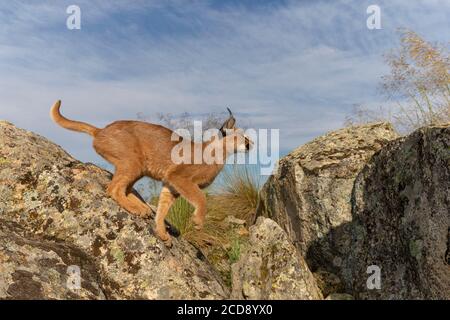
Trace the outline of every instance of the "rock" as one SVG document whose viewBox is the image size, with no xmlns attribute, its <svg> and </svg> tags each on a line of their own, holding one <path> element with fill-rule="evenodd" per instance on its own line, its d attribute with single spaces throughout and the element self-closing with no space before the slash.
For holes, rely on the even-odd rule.
<svg viewBox="0 0 450 320">
<path fill-rule="evenodd" d="M 280 160 L 276 173 L 268 179 L 261 193 L 261 200 L 258 207 L 258 215 L 264 215 L 276 221 L 287 233 L 290 239 L 297 247 L 301 255 L 305 256 L 310 268 L 314 271 L 319 267 L 334 273 L 339 273 L 341 264 L 350 240 L 349 231 L 343 228 L 335 228 L 349 222 L 352 218 L 350 201 L 354 180 L 359 172 L 376 151 L 398 136 L 389 123 L 376 123 L 346 128 L 326 134 L 298 148 Z"/>
<path fill-rule="evenodd" d="M 243 225 L 247 222 L 245 220 L 239 219 L 233 216 L 234 215 L 229 215 L 228 217 L 227 215 L 226 222 L 233 225 Z"/>
<path fill-rule="evenodd" d="M 95 264 L 92 259 L 77 248 L 61 242 L 47 241 L 41 238 L 25 233 L 20 226 L 0 220 L 0 299 L 106 299 L 101 289 L 100 278 L 96 270 Z M 71 286 L 71 266 L 79 266 L 84 271 L 80 275 L 80 279 Z"/>
<path fill-rule="evenodd" d="M 333 293 L 329 295 L 324 299 L 327 300 L 354 300 L 354 297 L 352 295 L 344 293 Z"/>
<path fill-rule="evenodd" d="M 333 293 L 344 292 L 345 288 L 342 282 L 338 276 L 334 274 L 321 269 L 320 269 L 313 273 L 313 275 L 315 278 L 319 288 L 324 296 L 327 296 Z"/>
<path fill-rule="evenodd" d="M 246 250 L 242 253 L 240 259 L 232 267 L 232 299 L 246 299 L 250 300 L 259 299 L 322 299 L 322 295 L 311 272 L 303 258 L 299 254 L 296 249 L 290 242 L 285 232 L 274 221 L 263 217 L 259 217 L 255 225 L 250 228 L 249 243 Z"/>
<path fill-rule="evenodd" d="M 74 159 L 59 147 L 42 137 L 18 128 L 7 122 L 0 122 L 0 219 L 18 225 L 29 234 L 54 243 L 55 247 L 50 247 L 48 257 L 54 258 L 54 263 L 61 266 L 61 271 L 70 261 L 65 261 L 61 255 L 65 249 L 57 250 L 56 244 L 62 242 L 67 249 L 82 253 L 95 269 L 99 277 L 98 286 L 101 291 L 97 294 L 87 289 L 80 297 L 89 297 L 115 299 L 221 299 L 229 297 L 228 290 L 211 267 L 202 257 L 196 249 L 182 239 L 174 239 L 173 247 L 169 250 L 152 233 L 153 221 L 139 218 L 128 214 L 106 195 L 105 191 L 111 177 L 110 173 L 91 164 L 84 164 Z M 28 267 L 21 269 L 19 264 L 12 259 L 11 266 L 3 263 L 0 267 L 15 271 L 22 270 L 30 273 L 22 273 L 22 277 L 31 278 L 38 282 L 34 273 L 39 272 L 39 266 L 33 266 L 35 257 L 42 248 L 39 243 L 24 251 L 24 259 L 30 259 Z M 63 297 L 66 293 L 63 288 L 55 289 L 53 293 L 47 291 L 46 287 L 33 283 L 37 297 Z M 1 277 L 0 291 L 14 283 L 13 276 Z M 89 279 L 89 275 L 93 275 L 92 270 L 85 269 L 84 265 L 80 265 L 82 278 Z M 4 235 L 2 240 L 11 243 L 15 241 L 10 235 Z M 6 259 L 11 259 L 10 254 L 3 249 L 0 253 Z M 62 277 L 50 270 L 46 276 Z M 17 244 L 18 251 L 21 245 Z"/>
<path fill-rule="evenodd" d="M 405 138 L 392 142 L 373 157 L 356 179 L 353 197 L 353 219 L 352 228 L 354 240 L 351 244 L 348 258 L 344 262 L 345 280 L 358 299 L 450 299 L 450 149 L 450 125 L 420 129 Z M 376 264 L 381 270 L 381 289 L 367 289 L 368 276 L 376 276 L 372 271 L 368 275 L 367 267 Z"/>
</svg>

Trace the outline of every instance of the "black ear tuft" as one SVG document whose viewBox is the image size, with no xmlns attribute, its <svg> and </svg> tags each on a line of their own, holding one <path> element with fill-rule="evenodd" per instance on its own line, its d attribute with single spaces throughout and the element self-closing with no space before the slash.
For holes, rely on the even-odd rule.
<svg viewBox="0 0 450 320">
<path fill-rule="evenodd" d="M 226 129 L 234 129 L 236 121 L 230 109 L 227 106 L 227 109 L 230 114 L 229 118 L 224 122 L 220 129 L 219 129 L 222 135 L 222 136 L 226 136 Z"/>
</svg>

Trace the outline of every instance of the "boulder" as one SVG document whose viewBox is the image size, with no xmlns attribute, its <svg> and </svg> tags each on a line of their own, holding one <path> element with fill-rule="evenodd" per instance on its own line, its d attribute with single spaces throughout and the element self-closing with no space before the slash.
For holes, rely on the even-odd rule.
<svg viewBox="0 0 450 320">
<path fill-rule="evenodd" d="M 152 234 L 153 221 L 129 215 L 104 193 L 112 175 L 95 165 L 80 163 L 59 147 L 42 137 L 18 128 L 7 122 L 0 122 L 0 220 L 19 226 L 29 235 L 20 240 L 20 234 L 15 231 L 2 231 L 0 269 L 8 271 L 0 276 L 0 297 L 11 298 L 20 297 L 28 285 L 34 287 L 27 298 L 59 298 L 70 297 L 59 281 L 65 282 L 63 274 L 67 265 L 73 263 L 80 267 L 82 289 L 76 298 L 139 299 L 221 299 L 229 297 L 229 291 L 222 283 L 215 271 L 194 247 L 182 239 L 174 239 L 173 247 L 169 249 Z M 39 253 L 52 266 L 39 278 L 40 266 Z M 20 258 L 11 256 L 10 245 L 21 252 Z M 53 292 L 43 284 L 45 278 L 51 279 L 49 285 L 55 284 Z"/>
<path fill-rule="evenodd" d="M 106 295 L 102 292 L 100 279 L 94 261 L 80 250 L 63 242 L 48 241 L 44 239 L 25 232 L 20 226 L 0 219 L 0 299 L 105 299 Z M 84 271 L 79 273 L 74 269 L 79 278 L 75 280 L 72 269 L 75 265 Z"/>
<path fill-rule="evenodd" d="M 407 137 L 392 142 L 373 157 L 358 176 L 355 183 L 352 201 L 353 206 L 352 240 L 348 256 L 344 262 L 345 280 L 357 299 L 450 299 L 450 125 L 421 128 Z M 380 272 L 380 277 L 375 280 L 377 268 Z"/>
<path fill-rule="evenodd" d="M 259 217 L 255 225 L 250 227 L 249 242 L 246 250 L 242 253 L 240 258 L 232 267 L 232 299 L 246 299 L 250 300 L 259 299 L 277 299 L 323 299 L 322 295 L 312 274 L 303 258 L 289 240 L 286 234 L 279 225 L 272 220 L 264 217 Z"/>
<path fill-rule="evenodd" d="M 359 126 L 349 127 L 326 134 L 296 149 L 280 160 L 275 174 L 268 179 L 263 188 L 257 214 L 266 216 L 277 222 L 287 233 L 290 239 L 306 259 L 311 270 L 321 269 L 338 274 L 350 240 L 349 231 L 344 228 L 336 228 L 345 225 L 352 220 L 351 207 L 351 197 L 354 181 L 357 175 L 371 157 L 391 140 L 396 139 L 397 135 L 390 124 L 384 123 L 375 123 Z"/>
</svg>

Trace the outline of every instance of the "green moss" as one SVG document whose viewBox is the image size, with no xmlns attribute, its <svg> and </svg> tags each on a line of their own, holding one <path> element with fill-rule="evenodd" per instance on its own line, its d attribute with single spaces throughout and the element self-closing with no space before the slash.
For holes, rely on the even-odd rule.
<svg viewBox="0 0 450 320">
<path fill-rule="evenodd" d="M 421 258 L 422 253 L 423 241 L 421 240 L 411 240 L 409 243 L 409 249 L 411 256 L 412 256 L 418 260 L 422 259 Z"/>
<path fill-rule="evenodd" d="M 111 254 L 114 258 L 115 260 L 118 264 L 122 264 L 124 261 L 124 255 L 123 251 L 119 248 L 114 248 L 112 249 L 111 250 Z"/>
<path fill-rule="evenodd" d="M 0 165 L 7 164 L 11 162 L 7 159 L 3 157 L 0 157 Z"/>
<path fill-rule="evenodd" d="M 357 240 L 360 241 L 364 239 L 366 235 L 366 232 L 364 227 L 358 223 L 355 222 L 354 225 L 354 230 Z"/>
</svg>

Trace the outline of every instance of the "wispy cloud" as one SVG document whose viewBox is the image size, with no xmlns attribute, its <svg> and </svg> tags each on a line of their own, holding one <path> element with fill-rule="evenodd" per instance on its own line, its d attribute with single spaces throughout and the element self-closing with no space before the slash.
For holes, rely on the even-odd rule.
<svg viewBox="0 0 450 320">
<path fill-rule="evenodd" d="M 134 118 L 139 111 L 151 115 L 157 112 L 219 112 L 229 105 L 240 115 L 249 117 L 256 127 L 281 128 L 281 149 L 288 150 L 323 132 L 339 127 L 353 103 L 379 101 L 375 89 L 380 76 L 386 71 L 381 54 L 397 44 L 396 27 L 410 27 L 432 41 L 447 41 L 450 31 L 447 18 L 450 12 L 449 1 L 377 1 L 382 10 L 382 30 L 366 29 L 366 8 L 373 1 L 319 1 L 251 2 L 244 6 L 235 1 L 164 1 L 72 1 L 30 3 L 26 0 L 0 3 L 0 116 L 21 126 L 38 132 L 61 144 L 82 160 L 99 161 L 89 146 L 89 139 L 63 130 L 52 124 L 48 116 L 48 109 L 55 99 L 63 98 L 63 111 L 70 116 L 101 126 L 118 119 Z M 82 9 L 82 29 L 77 32 L 65 29 L 66 7 L 75 2 Z"/>
</svg>

